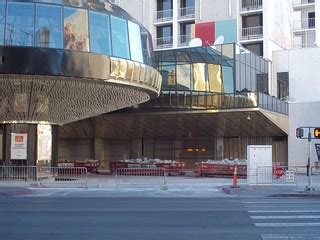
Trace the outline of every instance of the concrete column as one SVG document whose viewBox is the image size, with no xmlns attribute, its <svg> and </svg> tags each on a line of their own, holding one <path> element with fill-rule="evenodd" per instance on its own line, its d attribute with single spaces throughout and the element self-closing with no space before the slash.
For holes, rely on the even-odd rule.
<svg viewBox="0 0 320 240">
<path fill-rule="evenodd" d="M 28 136 L 27 139 L 27 165 L 30 166 L 34 166 L 36 165 L 37 153 L 37 125 L 35 124 L 28 124 L 28 128 L 27 132 Z"/>
<path fill-rule="evenodd" d="M 223 159 L 224 157 L 224 146 L 223 137 L 220 137 L 216 139 L 216 154 L 215 158 L 217 158 L 214 160 Z"/>
<path fill-rule="evenodd" d="M 185 159 L 181 159 L 181 157 L 183 150 L 183 141 L 175 140 L 174 143 L 174 158 L 173 160 L 183 161 Z"/>
<path fill-rule="evenodd" d="M 104 143 L 104 139 L 102 138 L 95 137 L 94 142 L 94 156 L 95 160 L 100 160 L 100 167 L 103 169 L 109 169 L 109 162 L 107 162 L 104 156 L 105 156 L 105 150 Z"/>
<path fill-rule="evenodd" d="M 11 125 L 9 124 L 5 124 L 4 127 L 3 145 L 3 158 L 4 162 L 6 165 L 10 163 L 10 159 L 11 141 Z"/>
<path fill-rule="evenodd" d="M 57 166 L 58 159 L 59 155 L 58 147 L 59 143 L 59 138 L 58 131 L 59 127 L 57 126 L 52 125 L 51 127 L 52 135 L 52 151 L 51 162 L 51 166 Z"/>
<path fill-rule="evenodd" d="M 142 139 L 140 138 L 133 138 L 132 141 L 132 151 L 131 149 L 132 154 L 131 154 L 133 158 L 141 158 L 143 154 L 142 149 L 143 148 L 142 145 Z"/>
<path fill-rule="evenodd" d="M 173 32 L 173 48 L 174 48 L 178 47 L 179 39 L 178 41 L 180 34 L 179 27 L 179 23 L 177 22 L 178 18 L 179 10 L 180 3 L 179 5 L 179 0 L 173 0 Z"/>
</svg>

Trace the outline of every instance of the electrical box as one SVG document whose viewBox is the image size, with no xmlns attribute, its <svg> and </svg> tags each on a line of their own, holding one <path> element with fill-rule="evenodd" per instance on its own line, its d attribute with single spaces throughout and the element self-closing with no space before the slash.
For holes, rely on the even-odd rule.
<svg viewBox="0 0 320 240">
<path fill-rule="evenodd" d="M 272 146 L 270 145 L 248 145 L 247 148 L 247 183 L 250 185 L 256 185 L 260 183 L 266 184 L 271 183 L 272 183 Z"/>
</svg>

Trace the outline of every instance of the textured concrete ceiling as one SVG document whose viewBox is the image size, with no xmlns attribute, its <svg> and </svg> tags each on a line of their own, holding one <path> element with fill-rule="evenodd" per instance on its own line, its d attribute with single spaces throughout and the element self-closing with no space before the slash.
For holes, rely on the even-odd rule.
<svg viewBox="0 0 320 240">
<path fill-rule="evenodd" d="M 251 136 L 286 136 L 287 132 L 283 126 L 288 126 L 288 116 L 276 113 L 268 112 L 269 116 L 266 116 L 264 112 L 257 108 L 250 109 L 211 110 L 180 112 L 134 113 L 111 113 L 65 125 L 59 128 L 59 137 L 71 138 L 88 137 L 92 138 L 96 137 L 107 138 L 141 138 L 184 137 L 215 137 L 219 136 L 226 137 Z M 273 121 L 270 115 L 277 115 L 277 121 Z"/>
</svg>

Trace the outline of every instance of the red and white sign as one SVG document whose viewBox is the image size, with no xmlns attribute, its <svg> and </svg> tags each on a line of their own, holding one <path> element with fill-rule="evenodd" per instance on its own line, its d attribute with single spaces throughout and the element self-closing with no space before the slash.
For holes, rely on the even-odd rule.
<svg viewBox="0 0 320 240">
<path fill-rule="evenodd" d="M 27 159 L 27 134 L 13 133 L 11 135 L 11 159 L 25 160 Z"/>
</svg>

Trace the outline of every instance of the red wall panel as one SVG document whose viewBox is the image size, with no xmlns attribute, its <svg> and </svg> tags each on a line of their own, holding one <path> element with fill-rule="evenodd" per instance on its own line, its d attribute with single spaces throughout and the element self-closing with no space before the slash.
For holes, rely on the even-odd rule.
<svg viewBox="0 0 320 240">
<path fill-rule="evenodd" d="M 201 23 L 195 24 L 195 36 L 196 38 L 200 38 L 202 40 L 203 46 L 213 45 L 213 44 L 215 40 L 215 22 L 208 22 L 204 23 Z"/>
</svg>

